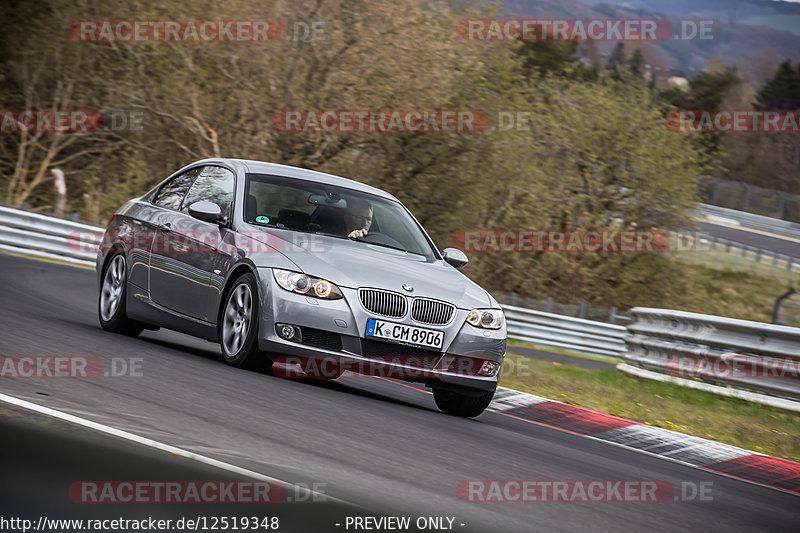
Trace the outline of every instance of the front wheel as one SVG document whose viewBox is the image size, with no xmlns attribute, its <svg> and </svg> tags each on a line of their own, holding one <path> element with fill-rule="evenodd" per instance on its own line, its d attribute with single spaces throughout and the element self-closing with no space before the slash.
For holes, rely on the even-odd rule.
<svg viewBox="0 0 800 533">
<path fill-rule="evenodd" d="M 220 334 L 220 343 L 224 360 L 232 366 L 251 369 L 259 369 L 268 367 L 268 357 L 258 348 L 259 301 L 256 280 L 252 273 L 245 273 L 235 281 L 227 295 L 221 315 Z"/>
<path fill-rule="evenodd" d="M 105 330 L 131 336 L 138 336 L 144 329 L 142 324 L 129 318 L 126 313 L 127 281 L 127 267 L 124 255 L 118 253 L 114 255 L 108 263 L 103 274 L 103 279 L 98 300 L 98 312 L 100 324 Z"/>
<path fill-rule="evenodd" d="M 447 414 L 469 418 L 478 416 L 486 409 L 491 402 L 494 396 L 495 390 L 488 391 L 477 396 L 470 396 L 449 390 L 438 388 L 433 388 L 433 394 L 435 402 L 441 411 Z"/>
</svg>

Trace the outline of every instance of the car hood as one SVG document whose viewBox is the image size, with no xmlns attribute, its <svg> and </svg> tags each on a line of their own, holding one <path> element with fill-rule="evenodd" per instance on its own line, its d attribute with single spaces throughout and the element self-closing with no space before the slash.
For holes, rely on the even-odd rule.
<svg viewBox="0 0 800 533">
<path fill-rule="evenodd" d="M 428 261 L 420 256 L 366 243 L 324 236 L 312 235 L 308 242 L 295 244 L 288 239 L 283 241 L 280 252 L 306 274 L 326 279 L 341 287 L 354 288 L 368 287 L 384 289 L 417 297 L 426 297 L 450 302 L 463 309 L 492 306 L 492 300 L 485 290 L 442 260 Z M 414 288 L 409 292 L 403 289 L 404 284 Z M 271 244 L 275 243 L 274 235 L 268 238 Z"/>
</svg>

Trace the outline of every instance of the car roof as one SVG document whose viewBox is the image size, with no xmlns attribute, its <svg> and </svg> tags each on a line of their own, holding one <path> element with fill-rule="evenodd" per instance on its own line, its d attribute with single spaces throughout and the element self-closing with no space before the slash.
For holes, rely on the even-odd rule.
<svg viewBox="0 0 800 533">
<path fill-rule="evenodd" d="M 302 168 L 260 161 L 228 158 L 201 159 L 191 165 L 222 163 L 241 169 L 245 173 L 276 175 L 306 180 L 355 190 L 394 200 L 398 200 L 392 195 L 380 189 L 346 178 Z"/>
</svg>

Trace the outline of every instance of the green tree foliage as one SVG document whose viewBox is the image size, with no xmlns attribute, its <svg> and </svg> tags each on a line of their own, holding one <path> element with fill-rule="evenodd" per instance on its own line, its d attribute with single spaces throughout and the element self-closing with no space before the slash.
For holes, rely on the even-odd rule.
<svg viewBox="0 0 800 533">
<path fill-rule="evenodd" d="M 560 42 L 556 41 L 526 41 L 515 50 L 521 61 L 521 68 L 526 80 L 530 81 L 535 78 L 546 75 L 552 75 L 587 81 L 597 81 L 600 74 L 600 67 L 596 64 L 587 65 L 581 60 L 579 50 L 579 43 L 575 41 Z"/>
<path fill-rule="evenodd" d="M 636 49 L 627 63 L 628 70 L 634 79 L 641 80 L 644 78 L 645 66 L 645 62 L 644 55 L 641 49 Z"/>
<path fill-rule="evenodd" d="M 726 93 L 738 80 L 735 68 L 729 68 L 720 73 L 701 72 L 689 81 L 689 91 L 677 89 L 665 91 L 663 95 L 669 103 L 681 109 L 716 110 L 720 109 L 725 97 Z"/>
<path fill-rule="evenodd" d="M 665 101 L 676 109 L 705 111 L 720 110 L 727 93 L 738 81 L 736 68 L 727 68 L 721 72 L 716 73 L 708 72 L 700 72 L 690 81 L 688 91 L 677 87 L 662 91 L 661 96 Z M 721 151 L 721 142 L 723 134 L 718 132 L 711 132 L 694 136 L 698 150 L 704 155 L 706 164 L 712 165 L 724 155 Z"/>
<path fill-rule="evenodd" d="M 517 52 L 521 60 L 523 71 L 527 78 L 535 74 L 544 74 L 551 73 L 559 75 L 564 75 L 578 63 L 577 51 L 579 43 L 575 41 L 564 42 L 552 41 L 526 41 L 518 48 Z"/>
<path fill-rule="evenodd" d="M 614 47 L 606 65 L 606 69 L 611 77 L 615 80 L 619 81 L 622 77 L 622 73 L 625 69 L 625 43 L 619 42 Z"/>
<path fill-rule="evenodd" d="M 795 110 L 800 109 L 800 62 L 793 68 L 790 60 L 785 60 L 779 67 L 773 78 L 766 82 L 757 95 L 756 109 L 769 110 Z"/>
<path fill-rule="evenodd" d="M 686 136 L 676 135 L 664 126 L 664 121 L 648 90 L 640 86 L 609 80 L 603 83 L 589 85 L 577 81 L 550 77 L 541 81 L 525 96 L 535 118 L 528 133 L 510 135 L 492 152 L 500 157 L 488 163 L 501 166 L 504 185 L 494 189 L 495 193 L 480 213 L 478 228 L 582 229 L 679 227 L 684 219 L 683 208 L 692 205 L 695 197 L 695 177 L 699 171 L 697 156 Z M 562 301 L 619 301 L 620 305 L 631 303 L 636 290 L 640 302 L 646 300 L 653 305 L 666 294 L 680 292 L 679 285 L 657 283 L 659 276 L 680 282 L 679 267 L 658 254 L 514 254 L 492 253 L 476 254 L 468 270 L 481 280 L 496 280 L 496 289 L 555 296 Z M 520 150 L 511 168 L 505 158 Z"/>
<path fill-rule="evenodd" d="M 800 140 L 796 134 L 786 133 L 757 133 L 726 135 L 724 142 L 727 149 L 727 155 L 722 164 L 723 171 L 717 174 L 724 178 L 741 181 L 762 187 L 800 194 Z M 755 108 L 763 110 L 800 110 L 800 64 L 793 66 L 788 60 L 780 64 L 773 76 L 765 82 L 756 95 Z"/>
</svg>

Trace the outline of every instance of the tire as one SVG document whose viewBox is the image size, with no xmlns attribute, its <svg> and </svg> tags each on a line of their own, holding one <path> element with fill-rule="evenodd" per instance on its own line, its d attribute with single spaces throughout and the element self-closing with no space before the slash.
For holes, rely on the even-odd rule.
<svg viewBox="0 0 800 533">
<path fill-rule="evenodd" d="M 496 390 L 486 392 L 477 396 L 470 396 L 449 390 L 438 388 L 433 388 L 433 394 L 436 404 L 442 412 L 452 415 L 470 418 L 482 414 L 491 402 Z"/>
<path fill-rule="evenodd" d="M 258 343 L 260 308 L 256 280 L 253 274 L 245 273 L 234 282 L 224 298 L 220 314 L 219 329 L 219 336 L 222 355 L 225 362 L 232 366 L 254 370 L 268 370 L 271 366 L 271 362 L 264 353 L 259 350 Z"/>
<path fill-rule="evenodd" d="M 127 283 L 127 266 L 124 255 L 116 252 L 107 263 L 103 272 L 102 280 L 98 302 L 98 316 L 101 326 L 108 331 L 135 337 L 143 331 L 144 326 L 140 323 L 129 318 L 126 313 Z"/>
</svg>

